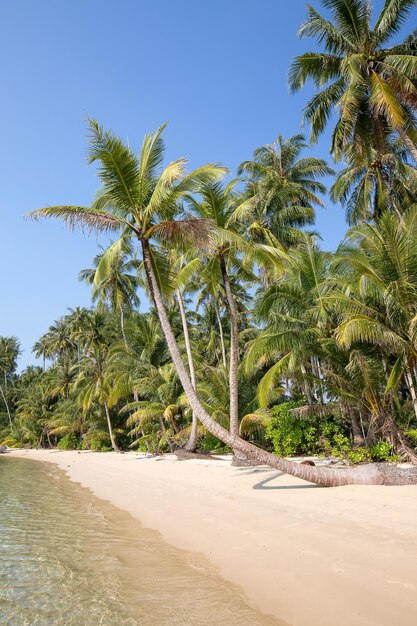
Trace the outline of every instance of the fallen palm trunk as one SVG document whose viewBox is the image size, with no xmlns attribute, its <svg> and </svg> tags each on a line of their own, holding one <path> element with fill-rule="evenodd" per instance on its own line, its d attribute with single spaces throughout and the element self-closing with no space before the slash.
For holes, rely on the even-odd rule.
<svg viewBox="0 0 417 626">
<path fill-rule="evenodd" d="M 174 365 L 193 412 L 208 431 L 224 443 L 229 446 L 261 464 L 268 465 L 286 473 L 307 481 L 326 487 L 350 485 L 400 485 L 417 484 L 417 468 L 406 469 L 388 464 L 369 464 L 354 468 L 338 469 L 315 467 L 290 461 L 267 452 L 243 440 L 239 436 L 232 434 L 211 418 L 199 401 L 185 366 L 168 318 L 165 309 L 152 264 L 149 243 L 142 238 L 141 242 L 145 269 L 152 299 L 157 311 L 162 330 Z"/>
</svg>

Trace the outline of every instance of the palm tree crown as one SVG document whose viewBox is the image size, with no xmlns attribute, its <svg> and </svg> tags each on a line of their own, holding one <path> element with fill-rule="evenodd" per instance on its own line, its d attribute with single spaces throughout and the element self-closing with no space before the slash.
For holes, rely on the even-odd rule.
<svg viewBox="0 0 417 626">
<path fill-rule="evenodd" d="M 414 34 L 398 45 L 388 47 L 389 38 L 398 33 L 407 15 L 415 4 L 417 0 L 386 0 L 383 8 L 375 23 L 371 26 L 371 5 L 369 0 L 322 0 L 322 6 L 330 11 L 331 19 L 327 20 L 312 7 L 308 5 L 308 17 L 299 30 L 299 37 L 314 37 L 324 48 L 324 52 L 308 52 L 295 58 L 289 72 L 289 88 L 294 92 L 302 88 L 308 79 L 312 79 L 318 91 L 305 107 L 304 115 L 311 128 L 311 138 L 314 142 L 326 127 L 334 108 L 338 108 L 338 119 L 332 136 L 332 153 L 337 159 L 341 156 L 345 146 L 353 141 L 359 150 L 369 143 L 382 155 L 386 152 L 386 134 L 391 130 L 401 134 L 412 152 L 416 142 L 415 119 L 415 110 L 417 99 L 417 38 Z"/>
</svg>

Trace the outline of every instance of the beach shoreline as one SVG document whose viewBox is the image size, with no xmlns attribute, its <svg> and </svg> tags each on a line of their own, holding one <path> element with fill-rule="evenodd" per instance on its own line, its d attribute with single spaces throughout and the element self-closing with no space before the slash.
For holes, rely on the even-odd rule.
<svg viewBox="0 0 417 626">
<path fill-rule="evenodd" d="M 415 596 L 417 585 L 417 487 L 351 486 L 327 489 L 314 486 L 266 467 L 231 467 L 229 459 L 179 461 L 171 455 L 155 458 L 133 453 L 122 454 L 48 450 L 15 450 L 8 452 L 11 456 L 53 463 L 65 471 L 71 480 L 89 489 L 96 496 L 131 514 L 145 527 L 160 532 L 164 540 L 175 547 L 203 555 L 223 578 L 240 587 L 251 605 L 265 613 L 294 626 L 383 626 L 394 623 L 410 626 L 417 622 L 417 603 Z"/>
</svg>

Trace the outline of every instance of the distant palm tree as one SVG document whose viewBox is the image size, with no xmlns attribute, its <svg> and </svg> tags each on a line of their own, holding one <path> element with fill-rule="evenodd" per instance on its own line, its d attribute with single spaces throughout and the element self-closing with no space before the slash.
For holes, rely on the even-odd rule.
<svg viewBox="0 0 417 626">
<path fill-rule="evenodd" d="M 417 170 L 402 159 L 402 154 L 393 143 L 387 141 L 387 153 L 381 156 L 377 151 L 370 146 L 358 153 L 355 147 L 350 146 L 345 151 L 346 167 L 338 173 L 336 180 L 330 191 L 331 199 L 335 202 L 340 202 L 345 207 L 347 220 L 350 225 L 363 221 L 378 220 L 384 211 L 391 210 L 399 216 L 412 203 L 417 201 Z"/>
<path fill-rule="evenodd" d="M 7 399 L 8 389 L 8 382 L 12 374 L 16 371 L 17 365 L 17 361 L 21 351 L 18 339 L 15 337 L 0 337 L 0 374 L 2 379 L 0 383 L 0 393 L 6 409 L 9 421 L 10 427 L 12 427 L 12 420 L 10 407 Z"/>
<path fill-rule="evenodd" d="M 137 273 L 140 263 L 132 257 L 132 246 L 128 239 L 121 239 L 112 246 L 117 249 L 112 255 L 106 255 L 104 251 L 94 258 L 95 268 L 82 270 L 79 275 L 80 280 L 87 282 L 92 288 L 93 301 L 98 301 L 108 305 L 119 314 L 121 331 L 124 342 L 127 346 L 124 319 L 124 310 L 139 306 L 140 301 L 137 294 L 138 280 Z"/>
<path fill-rule="evenodd" d="M 239 174 L 244 174 L 248 177 L 245 195 L 246 200 L 236 207 L 231 219 L 233 223 L 238 222 L 245 225 L 253 239 L 273 245 L 279 244 L 286 246 L 296 243 L 300 238 L 300 227 L 314 223 L 315 214 L 314 206 L 324 206 L 318 194 L 325 194 L 326 188 L 320 179 L 335 173 L 324 160 L 312 157 L 301 157 L 301 153 L 307 146 L 303 135 L 299 134 L 286 139 L 280 135 L 275 142 L 256 149 L 252 160 L 243 162 L 239 168 Z"/>
<path fill-rule="evenodd" d="M 115 440 L 109 407 L 109 397 L 111 390 L 111 386 L 105 375 L 107 352 L 104 347 L 94 346 L 88 354 L 84 355 L 77 367 L 78 372 L 75 384 L 75 388 L 77 392 L 78 400 L 84 411 L 88 411 L 96 402 L 103 409 L 105 414 L 111 445 L 114 451 L 119 452 L 120 450 Z"/>
<path fill-rule="evenodd" d="M 310 127 L 312 141 L 316 141 L 328 123 L 333 112 L 337 111 L 338 119 L 332 135 L 332 152 L 336 159 L 340 158 L 346 146 L 353 143 L 359 151 L 371 144 L 380 156 L 386 153 L 386 140 L 388 132 L 395 131 L 403 138 L 413 158 L 417 163 L 416 105 L 417 101 L 417 39 L 415 32 L 401 43 L 388 47 L 388 41 L 399 32 L 407 15 L 416 4 L 416 0 L 387 0 L 373 27 L 371 23 L 371 3 L 367 0 L 322 0 L 323 6 L 331 12 L 331 19 L 327 20 L 308 4 L 308 16 L 298 33 L 300 37 L 314 37 L 324 48 L 324 52 L 307 52 L 295 58 L 289 71 L 289 83 L 292 93 L 300 90 L 308 79 L 312 79 L 318 91 L 305 107 L 304 116 Z"/>
</svg>

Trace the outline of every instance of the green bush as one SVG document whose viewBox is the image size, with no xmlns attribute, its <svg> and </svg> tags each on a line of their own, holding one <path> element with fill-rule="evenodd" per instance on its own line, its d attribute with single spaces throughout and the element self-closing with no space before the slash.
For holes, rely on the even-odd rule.
<svg viewBox="0 0 417 626">
<path fill-rule="evenodd" d="M 105 452 L 106 451 L 111 451 L 112 449 L 111 445 L 108 442 L 100 440 L 92 440 L 89 445 L 89 448 L 94 451 L 101 451 Z"/>
<path fill-rule="evenodd" d="M 365 447 L 350 451 L 347 455 L 348 460 L 352 463 L 377 462 L 390 461 L 394 462 L 400 460 L 399 456 L 394 455 L 392 447 L 390 443 L 386 441 L 377 441 L 375 444 L 365 449 Z"/>
<path fill-rule="evenodd" d="M 79 449 L 80 445 L 80 443 L 79 439 L 75 433 L 69 433 L 63 437 L 57 444 L 59 449 L 64 450 L 74 450 Z"/>
<path fill-rule="evenodd" d="M 207 433 L 201 441 L 198 446 L 198 450 L 205 453 L 214 452 L 218 454 L 226 454 L 232 451 L 231 449 L 220 441 L 214 436 L 210 433 Z"/>
<path fill-rule="evenodd" d="M 353 464 L 357 464 L 371 461 L 371 458 L 369 448 L 357 448 L 359 449 L 349 451 L 347 455 L 348 460 Z"/>
<path fill-rule="evenodd" d="M 266 437 L 271 440 L 275 454 L 282 456 L 313 455 L 329 454 L 345 452 L 346 446 L 350 447 L 349 440 L 342 426 L 331 416 L 322 417 L 300 418 L 293 415 L 290 411 L 303 403 L 291 401 L 275 406 L 272 411 L 272 417 L 266 429 Z"/>
</svg>

